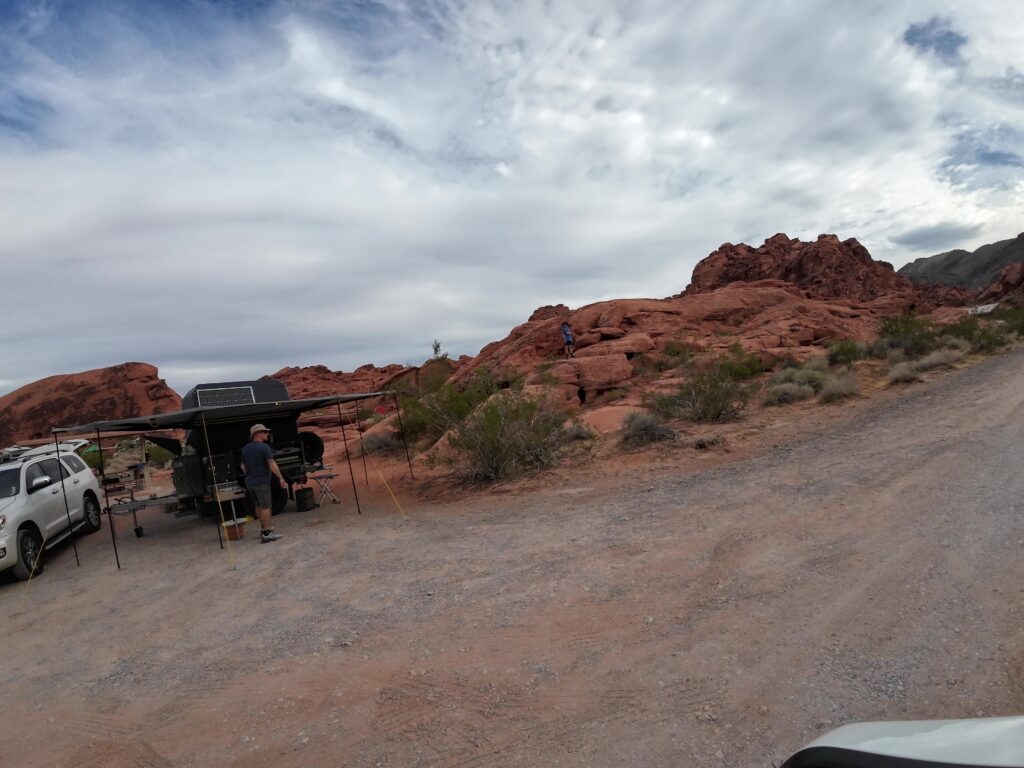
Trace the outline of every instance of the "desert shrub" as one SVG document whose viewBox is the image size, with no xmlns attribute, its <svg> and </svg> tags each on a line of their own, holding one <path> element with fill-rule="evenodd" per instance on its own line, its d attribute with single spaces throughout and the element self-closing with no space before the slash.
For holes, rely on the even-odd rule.
<svg viewBox="0 0 1024 768">
<path fill-rule="evenodd" d="M 364 454 L 369 455 L 384 455 L 401 452 L 404 448 L 403 444 L 397 433 L 392 432 L 375 432 L 375 433 L 363 435 L 361 439 L 361 449 Z"/>
<path fill-rule="evenodd" d="M 938 335 L 934 325 L 929 319 L 912 315 L 899 315 L 882 318 L 880 325 L 880 334 L 887 342 L 891 349 L 900 349 L 909 357 L 914 358 L 919 357 L 935 349 L 938 345 Z"/>
<path fill-rule="evenodd" d="M 943 327 L 942 331 L 942 335 L 947 338 L 954 338 L 962 340 L 972 344 L 976 338 L 981 329 L 981 325 L 977 317 L 965 316 Z"/>
<path fill-rule="evenodd" d="M 818 396 L 819 402 L 824 403 L 836 402 L 859 394 L 860 390 L 856 376 L 850 370 L 843 373 L 828 376 L 825 381 Z"/>
<path fill-rule="evenodd" d="M 742 384 L 732 376 L 730 371 L 716 366 L 708 370 L 694 373 L 688 380 L 681 385 L 675 396 L 678 406 L 690 420 L 697 422 L 713 422 L 729 420 L 737 417 L 748 402 L 752 394 L 751 388 Z"/>
<path fill-rule="evenodd" d="M 999 306 L 988 316 L 993 320 L 1003 323 L 1008 332 L 1013 333 L 1019 336 L 1024 336 L 1024 309 Z"/>
<path fill-rule="evenodd" d="M 987 323 L 980 327 L 976 336 L 972 341 L 972 351 L 979 354 L 993 354 L 1001 349 L 1010 343 L 1010 339 L 1006 327 L 1000 324 L 992 323 Z"/>
<path fill-rule="evenodd" d="M 827 371 L 829 366 L 829 362 L 827 356 L 816 356 L 809 359 L 803 364 L 802 368 L 806 370 L 818 371 L 823 373 Z"/>
<path fill-rule="evenodd" d="M 814 369 L 808 368 L 785 368 L 775 373 L 771 380 L 772 385 L 792 384 L 811 388 L 816 392 L 820 390 L 825 380 L 826 376 L 824 372 Z"/>
<path fill-rule="evenodd" d="M 709 450 L 724 445 L 725 439 L 722 435 L 714 435 L 710 436 L 704 436 L 696 439 L 693 444 L 693 447 L 698 450 Z"/>
<path fill-rule="evenodd" d="M 515 390 L 505 390 L 495 394 L 477 408 L 451 431 L 450 445 L 464 461 L 466 474 L 472 479 L 490 482 L 550 466 L 554 463 L 557 450 L 566 442 L 563 427 L 564 415 L 548 402 L 533 399 Z"/>
<path fill-rule="evenodd" d="M 675 359 L 677 365 L 685 363 L 690 359 L 691 351 L 687 346 L 678 341 L 670 340 L 664 345 L 663 354 L 667 356 Z"/>
<path fill-rule="evenodd" d="M 915 372 L 922 372 L 943 367 L 951 367 L 962 359 L 963 353 L 953 349 L 941 349 L 935 351 L 911 364 Z"/>
<path fill-rule="evenodd" d="M 763 402 L 765 406 L 775 406 L 792 403 L 808 399 L 814 396 L 815 390 L 809 386 L 792 383 L 782 383 L 769 388 Z"/>
<path fill-rule="evenodd" d="M 745 381 L 765 371 L 765 367 L 760 358 L 755 354 L 746 352 L 737 342 L 729 346 L 729 355 L 718 360 L 714 365 L 720 373 L 736 381 Z"/>
<path fill-rule="evenodd" d="M 402 413 L 402 426 L 409 441 L 427 440 L 432 444 L 446 432 L 463 422 L 476 407 L 500 388 L 497 380 L 485 369 L 471 378 L 461 389 L 447 383 L 433 392 L 422 396 L 408 395 L 401 399 Z"/>
<path fill-rule="evenodd" d="M 896 365 L 900 363 L 905 362 L 908 358 L 905 352 L 901 349 L 891 349 L 886 357 L 886 360 L 890 366 Z"/>
<path fill-rule="evenodd" d="M 851 340 L 845 340 L 830 345 L 827 352 L 827 360 L 830 365 L 848 365 L 864 357 L 864 348 L 856 342 Z"/>
<path fill-rule="evenodd" d="M 638 447 L 652 443 L 674 439 L 676 435 L 675 431 L 665 425 L 663 419 L 656 414 L 642 411 L 637 411 L 626 415 L 620 432 L 622 445 L 629 447 Z"/>
<path fill-rule="evenodd" d="M 966 354 L 970 352 L 972 348 L 972 344 L 968 341 L 964 339 L 956 337 L 948 337 L 943 340 L 943 349 L 954 350 Z"/>
<path fill-rule="evenodd" d="M 919 376 L 912 363 L 908 362 L 901 362 L 892 366 L 888 372 L 887 377 L 888 384 L 905 383 L 909 383 L 919 381 Z"/>
<path fill-rule="evenodd" d="M 872 341 L 864 346 L 864 351 L 865 357 L 878 360 L 885 359 L 890 352 L 890 348 L 888 340 L 883 338 L 879 338 Z"/>
<path fill-rule="evenodd" d="M 663 394 L 657 394 L 653 395 L 645 395 L 643 399 L 643 406 L 659 416 L 663 419 L 669 419 L 676 418 L 682 415 L 682 408 L 678 398 L 673 395 Z"/>
<path fill-rule="evenodd" d="M 566 441 L 577 441 L 590 440 L 596 437 L 595 433 L 585 424 L 579 421 L 574 420 L 563 428 L 563 436 Z"/>
<path fill-rule="evenodd" d="M 634 356 L 631 362 L 634 372 L 638 375 L 651 378 L 662 372 L 678 367 L 682 362 L 676 358 L 659 355 L 653 356 L 641 353 Z"/>
</svg>

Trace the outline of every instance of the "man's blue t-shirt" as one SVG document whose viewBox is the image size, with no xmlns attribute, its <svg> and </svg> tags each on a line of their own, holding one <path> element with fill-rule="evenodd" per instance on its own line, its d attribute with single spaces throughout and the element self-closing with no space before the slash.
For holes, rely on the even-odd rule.
<svg viewBox="0 0 1024 768">
<path fill-rule="evenodd" d="M 273 452 L 269 445 L 263 442 L 251 441 L 241 451 L 242 461 L 246 469 L 245 478 L 246 486 L 261 485 L 270 485 L 272 476 L 268 461 L 273 458 Z"/>
</svg>

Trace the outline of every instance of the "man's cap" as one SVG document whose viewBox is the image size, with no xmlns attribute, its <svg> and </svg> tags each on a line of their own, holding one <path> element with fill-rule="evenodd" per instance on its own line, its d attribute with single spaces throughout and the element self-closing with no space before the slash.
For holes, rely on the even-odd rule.
<svg viewBox="0 0 1024 768">
<path fill-rule="evenodd" d="M 257 432 L 269 432 L 270 430 L 264 425 L 259 423 L 254 425 L 250 428 L 250 437 L 254 436 Z"/>
</svg>

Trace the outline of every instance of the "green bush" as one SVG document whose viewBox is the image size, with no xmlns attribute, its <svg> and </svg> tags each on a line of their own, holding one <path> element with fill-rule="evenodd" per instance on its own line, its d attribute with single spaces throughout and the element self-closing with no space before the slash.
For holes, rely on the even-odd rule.
<svg viewBox="0 0 1024 768">
<path fill-rule="evenodd" d="M 930 319 L 911 315 L 900 315 L 882 318 L 880 325 L 880 336 L 886 340 L 891 349 L 900 349 L 909 357 L 914 358 L 922 356 L 934 350 L 939 344 L 939 339 L 934 325 Z"/>
<path fill-rule="evenodd" d="M 563 428 L 563 437 L 567 442 L 590 440 L 594 439 L 597 435 L 587 425 L 579 421 L 574 420 Z"/>
<path fill-rule="evenodd" d="M 919 376 L 912 363 L 908 362 L 901 362 L 892 366 L 888 372 L 887 377 L 888 384 L 905 383 L 910 383 L 920 381 Z"/>
<path fill-rule="evenodd" d="M 656 442 L 671 440 L 676 437 L 675 431 L 665 425 L 663 419 L 656 414 L 637 411 L 627 415 L 623 421 L 623 425 L 620 431 L 622 445 L 629 447 L 637 447 Z"/>
<path fill-rule="evenodd" d="M 972 344 L 968 341 L 964 339 L 955 337 L 944 338 L 943 345 L 943 349 L 954 350 L 964 354 L 969 353 L 972 349 Z"/>
<path fill-rule="evenodd" d="M 156 466 L 163 467 L 170 466 L 175 456 L 166 449 L 156 444 L 147 442 L 146 445 L 146 454 L 147 462 L 152 466 Z"/>
<path fill-rule="evenodd" d="M 973 345 L 981 329 L 981 325 L 977 317 L 969 316 L 965 316 L 950 324 L 943 327 L 942 334 L 944 337 L 960 339 Z"/>
<path fill-rule="evenodd" d="M 408 395 L 400 400 L 402 408 L 402 425 L 409 442 L 427 441 L 432 444 L 448 431 L 464 421 L 475 408 L 499 389 L 499 384 L 490 372 L 483 370 L 471 378 L 462 389 L 446 383 L 435 391 L 422 396 Z"/>
<path fill-rule="evenodd" d="M 654 395 L 645 395 L 643 401 L 643 405 L 651 411 L 659 416 L 663 419 L 671 419 L 676 418 L 682 415 L 682 409 L 678 399 L 674 395 L 660 394 Z"/>
<path fill-rule="evenodd" d="M 815 369 L 807 368 L 784 368 L 776 373 L 771 380 L 771 385 L 792 384 L 809 387 L 816 392 L 820 390 L 824 383 L 826 376 L 824 372 Z"/>
<path fill-rule="evenodd" d="M 988 323 L 979 328 L 978 334 L 972 341 L 972 351 L 979 354 L 993 354 L 1009 344 L 1010 340 L 1006 327 L 1000 324 Z"/>
<path fill-rule="evenodd" d="M 860 388 L 856 377 L 850 370 L 843 373 L 828 376 L 818 396 L 819 402 L 824 403 L 836 402 L 860 394 Z"/>
<path fill-rule="evenodd" d="M 681 385 L 675 396 L 678 406 L 690 420 L 697 422 L 715 422 L 735 419 L 747 404 L 752 394 L 751 388 L 740 383 L 733 376 L 730 371 L 716 366 L 708 370 L 694 373 L 688 380 Z"/>
<path fill-rule="evenodd" d="M 864 349 L 865 354 L 868 358 L 881 360 L 886 358 L 890 352 L 890 348 L 888 340 L 883 338 L 879 338 L 872 341 L 867 344 Z"/>
<path fill-rule="evenodd" d="M 739 343 L 734 343 L 729 348 L 729 355 L 718 360 L 715 365 L 719 372 L 736 381 L 744 381 L 752 378 L 765 371 L 765 367 L 760 358 L 755 354 L 746 352 Z"/>
<path fill-rule="evenodd" d="M 1003 323 L 1007 331 L 1015 334 L 1019 336 L 1024 336 L 1024 309 L 999 306 L 988 317 L 995 321 Z"/>
<path fill-rule="evenodd" d="M 830 365 L 849 365 L 858 360 L 864 358 L 864 348 L 856 342 L 851 340 L 845 340 L 833 344 L 829 346 L 827 354 L 827 360 Z"/>
<path fill-rule="evenodd" d="M 724 445 L 726 439 L 721 435 L 714 435 L 697 438 L 693 443 L 693 447 L 698 450 L 709 450 Z"/>
<path fill-rule="evenodd" d="M 478 481 L 491 482 L 550 466 L 554 463 L 557 451 L 566 441 L 563 428 L 564 415 L 547 402 L 535 400 L 513 390 L 505 390 L 495 394 L 475 409 L 473 413 L 452 429 L 449 445 L 464 459 L 467 476 Z"/>
<path fill-rule="evenodd" d="M 808 399 L 814 396 L 815 390 L 809 386 L 792 383 L 782 383 L 773 386 L 768 389 L 763 402 L 765 406 L 775 406 L 787 404 Z"/>
<path fill-rule="evenodd" d="M 691 356 L 691 350 L 685 345 L 678 341 L 670 340 L 664 345 L 663 354 L 676 360 L 678 365 L 688 362 Z"/>
</svg>

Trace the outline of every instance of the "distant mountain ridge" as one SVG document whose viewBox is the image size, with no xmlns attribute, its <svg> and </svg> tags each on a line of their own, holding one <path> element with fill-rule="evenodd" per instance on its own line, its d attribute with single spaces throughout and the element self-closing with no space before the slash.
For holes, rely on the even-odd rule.
<svg viewBox="0 0 1024 768">
<path fill-rule="evenodd" d="M 1011 264 L 1024 262 L 1024 232 L 1017 237 L 981 246 L 973 252 L 958 249 L 928 257 L 919 258 L 899 269 L 897 273 L 917 284 L 936 284 L 961 287 L 973 290 L 983 290 L 997 280 L 1003 268 Z"/>
</svg>

